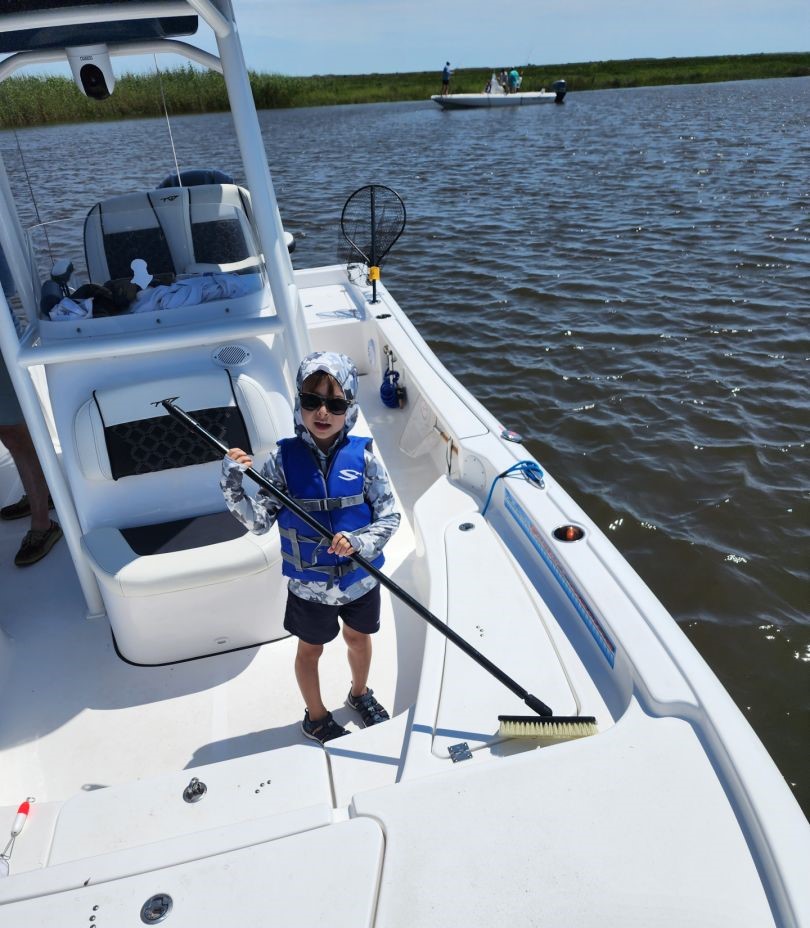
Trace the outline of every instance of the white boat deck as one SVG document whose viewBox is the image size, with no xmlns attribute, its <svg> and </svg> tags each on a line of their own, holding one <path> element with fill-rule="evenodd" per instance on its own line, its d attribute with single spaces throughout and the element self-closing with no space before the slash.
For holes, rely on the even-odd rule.
<svg viewBox="0 0 810 928">
<path fill-rule="evenodd" d="M 4 566 L 2 628 L 8 640 L 0 642 L 0 666 L 3 670 L 0 698 L 5 706 L 15 708 L 0 715 L 0 805 L 15 805 L 27 796 L 35 796 L 38 802 L 63 800 L 83 790 L 92 790 L 141 778 L 306 742 L 299 728 L 304 709 L 292 669 L 297 639 L 289 638 L 259 646 L 165 666 L 134 666 L 117 656 L 107 618 L 86 620 L 84 603 L 65 542 L 60 542 L 46 559 L 24 570 L 10 566 L 29 521 L 0 522 L 0 560 Z M 397 622 L 405 622 L 404 638 L 422 635 L 421 622 L 384 590 L 381 630 L 375 637 L 371 684 L 378 698 L 393 714 L 405 710 L 414 698 L 419 668 L 399 664 Z M 429 476 L 410 460 L 406 479 L 397 488 L 403 503 L 403 524 L 386 549 L 386 572 L 407 589 L 408 560 L 413 550 L 413 533 L 406 514 Z M 340 638 L 325 649 L 321 664 L 322 691 L 338 722 L 357 731 L 356 714 L 343 705 L 351 678 Z M 401 454 L 375 430 L 382 456 Z"/>
<path fill-rule="evenodd" d="M 0 523 L 3 605 L 0 621 L 0 697 L 8 710 L 0 716 L 0 830 L 9 828 L 19 801 L 34 796 L 36 811 L 13 852 L 13 880 L 0 882 L 0 902 L 22 911 L 28 896 L 40 896 L 20 925 L 51 924 L 67 899 L 86 900 L 85 886 L 114 914 L 143 895 L 145 873 L 159 870 L 193 884 L 198 911 L 219 904 L 226 889 L 211 874 L 240 865 L 274 870 L 266 889 L 283 911 L 309 912 L 296 904 L 303 888 L 300 873 L 277 879 L 295 853 L 332 865 L 338 837 L 356 843 L 366 876 L 335 923 L 392 925 L 445 923 L 492 924 L 490 854 L 495 855 L 505 901 L 498 910 L 500 921 L 520 923 L 525 886 L 554 901 L 535 922 L 549 927 L 564 922 L 574 901 L 578 926 L 605 925 L 604 912 L 620 912 L 623 924 L 689 924 L 721 902 L 717 924 L 756 928 L 775 923 L 758 872 L 769 865 L 764 843 L 753 851 L 739 820 L 743 793 L 719 777 L 690 720 L 689 690 L 660 644 L 643 624 L 625 638 L 620 659 L 646 669 L 648 689 L 628 691 L 626 711 L 615 713 L 582 656 L 469 493 L 443 475 L 453 458 L 442 429 L 466 435 L 475 450 L 487 440 L 481 420 L 428 366 L 391 317 L 381 313 L 379 345 L 390 345 L 422 391 L 410 390 L 406 411 L 385 409 L 376 400 L 377 379 L 364 377 L 360 398 L 370 417 L 357 423 L 357 434 L 374 434 L 376 449 L 391 471 L 404 519 L 386 552 L 386 573 L 559 714 L 596 716 L 600 735 L 548 749 L 529 739 L 498 740 L 497 714 L 526 714 L 520 701 L 385 591 L 370 683 L 394 717 L 386 724 L 362 731 L 343 702 L 350 682 L 344 647 L 339 641 L 325 650 L 320 672 L 325 701 L 352 733 L 324 750 L 301 735 L 302 703 L 294 677 L 294 638 L 164 666 L 135 666 L 117 655 L 107 619 L 89 620 L 65 543 L 38 564 L 22 571 L 10 565 L 28 522 Z M 302 288 L 315 335 L 358 356 L 364 335 L 344 285 Z M 635 620 L 622 592 L 604 582 L 601 601 L 614 608 L 613 630 Z M 198 804 L 184 803 L 181 792 L 195 774 L 207 784 L 208 797 Z M 7 464 L 0 458 L 0 496 L 5 503 L 16 495 Z M 450 841 L 450 872 L 422 849 Z M 472 751 L 470 762 L 454 766 L 447 751 L 464 741 Z M 443 427 L 435 427 L 426 402 L 440 395 Z M 627 870 L 638 875 L 639 894 L 627 899 Z M 584 546 L 569 555 L 573 566 L 590 555 Z M 509 493 L 538 493 L 517 483 Z"/>
</svg>

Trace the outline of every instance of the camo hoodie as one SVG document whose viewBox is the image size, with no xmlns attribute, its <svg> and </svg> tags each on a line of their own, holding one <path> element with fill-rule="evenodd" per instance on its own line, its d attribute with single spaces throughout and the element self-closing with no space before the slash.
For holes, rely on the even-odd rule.
<svg viewBox="0 0 810 928">
<path fill-rule="evenodd" d="M 295 433 L 313 452 L 321 470 L 325 475 L 331 457 L 357 421 L 358 413 L 357 399 L 358 373 L 354 364 L 346 355 L 330 352 L 316 352 L 304 358 L 297 373 L 294 418 Z M 351 533 L 344 533 L 358 554 L 369 560 L 375 559 L 399 526 L 400 518 L 386 471 L 370 448 L 365 453 L 364 495 L 373 512 L 372 522 L 366 527 Z M 301 413 L 299 394 L 306 379 L 318 371 L 326 371 L 340 384 L 346 398 L 352 402 L 346 414 L 343 428 L 327 452 L 321 451 L 304 425 Z M 257 534 L 268 532 L 276 520 L 282 505 L 260 487 L 255 497 L 247 496 L 242 485 L 245 466 L 224 457 L 220 484 L 229 509 L 248 529 Z M 291 578 L 288 585 L 290 592 L 303 599 L 330 605 L 341 605 L 357 599 L 378 584 L 370 575 L 365 575 L 345 591 L 325 582 L 306 582 Z M 262 467 L 260 473 L 283 492 L 288 492 L 280 452 L 278 448 Z"/>
</svg>

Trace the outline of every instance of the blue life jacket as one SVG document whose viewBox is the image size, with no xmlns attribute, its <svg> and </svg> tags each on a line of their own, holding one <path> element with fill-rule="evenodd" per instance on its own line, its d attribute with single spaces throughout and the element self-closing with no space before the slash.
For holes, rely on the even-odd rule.
<svg viewBox="0 0 810 928">
<path fill-rule="evenodd" d="M 350 532 L 371 524 L 373 513 L 363 494 L 365 467 L 364 451 L 372 439 L 348 435 L 329 461 L 326 477 L 321 471 L 313 450 L 297 437 L 278 441 L 289 495 L 333 535 L 339 531 Z M 287 508 L 283 506 L 277 520 L 280 532 L 283 575 L 307 582 L 327 582 L 330 587 L 337 584 L 343 591 L 366 575 L 366 571 L 347 558 L 328 553 L 329 541 L 316 535 L 315 531 Z M 377 568 L 383 564 L 384 558 L 381 554 L 371 562 Z"/>
</svg>

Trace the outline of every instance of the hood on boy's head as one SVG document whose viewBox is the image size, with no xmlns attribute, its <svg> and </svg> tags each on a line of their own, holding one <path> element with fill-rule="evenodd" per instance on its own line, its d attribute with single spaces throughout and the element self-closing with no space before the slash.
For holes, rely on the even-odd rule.
<svg viewBox="0 0 810 928">
<path fill-rule="evenodd" d="M 357 421 L 358 409 L 356 404 L 358 384 L 358 371 L 353 361 L 344 354 L 332 352 L 315 352 L 304 358 L 299 367 L 296 378 L 296 390 L 294 410 L 295 431 L 297 435 L 314 444 L 302 420 L 299 396 L 304 382 L 314 373 L 321 371 L 328 373 L 339 383 L 346 399 L 352 403 L 346 413 L 344 426 L 341 438 L 349 432 Z"/>
</svg>

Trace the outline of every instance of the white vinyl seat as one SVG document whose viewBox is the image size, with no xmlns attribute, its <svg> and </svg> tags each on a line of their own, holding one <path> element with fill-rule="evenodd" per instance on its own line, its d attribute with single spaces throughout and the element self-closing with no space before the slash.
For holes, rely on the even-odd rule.
<svg viewBox="0 0 810 928">
<path fill-rule="evenodd" d="M 257 252 L 250 220 L 250 203 L 248 191 L 235 185 L 220 184 L 198 186 L 187 188 L 192 252 L 194 261 L 186 267 L 187 273 L 218 272 L 239 272 L 257 268 L 261 262 Z"/>
<path fill-rule="evenodd" d="M 178 188 L 118 196 L 96 204 L 87 214 L 84 227 L 85 255 L 88 273 L 92 282 L 101 284 L 111 280 L 132 278 L 131 262 L 138 257 L 144 260 L 151 275 L 183 273 L 186 265 L 191 262 L 190 237 L 187 227 L 188 199 L 186 190 Z"/>
<path fill-rule="evenodd" d="M 97 283 L 132 277 L 131 262 L 137 258 L 144 260 L 151 275 L 170 273 L 178 275 L 218 272 L 239 272 L 258 268 L 261 263 L 251 222 L 249 193 L 235 184 L 208 184 L 188 187 L 171 187 L 113 197 L 97 204 L 87 213 L 84 229 L 85 255 L 90 281 Z"/>
<path fill-rule="evenodd" d="M 100 586 L 119 654 L 135 664 L 163 664 L 284 638 L 283 619 L 286 586 L 281 577 L 278 529 L 259 535 L 249 532 L 227 511 L 218 484 L 221 458 L 153 403 L 156 397 L 181 395 L 184 408 L 200 419 L 228 445 L 245 447 L 262 460 L 270 453 L 278 436 L 291 433 L 291 411 L 283 391 L 264 388 L 245 375 L 233 377 L 223 369 L 97 391 L 79 408 L 74 421 L 74 450 L 88 500 L 82 545 Z"/>
</svg>

